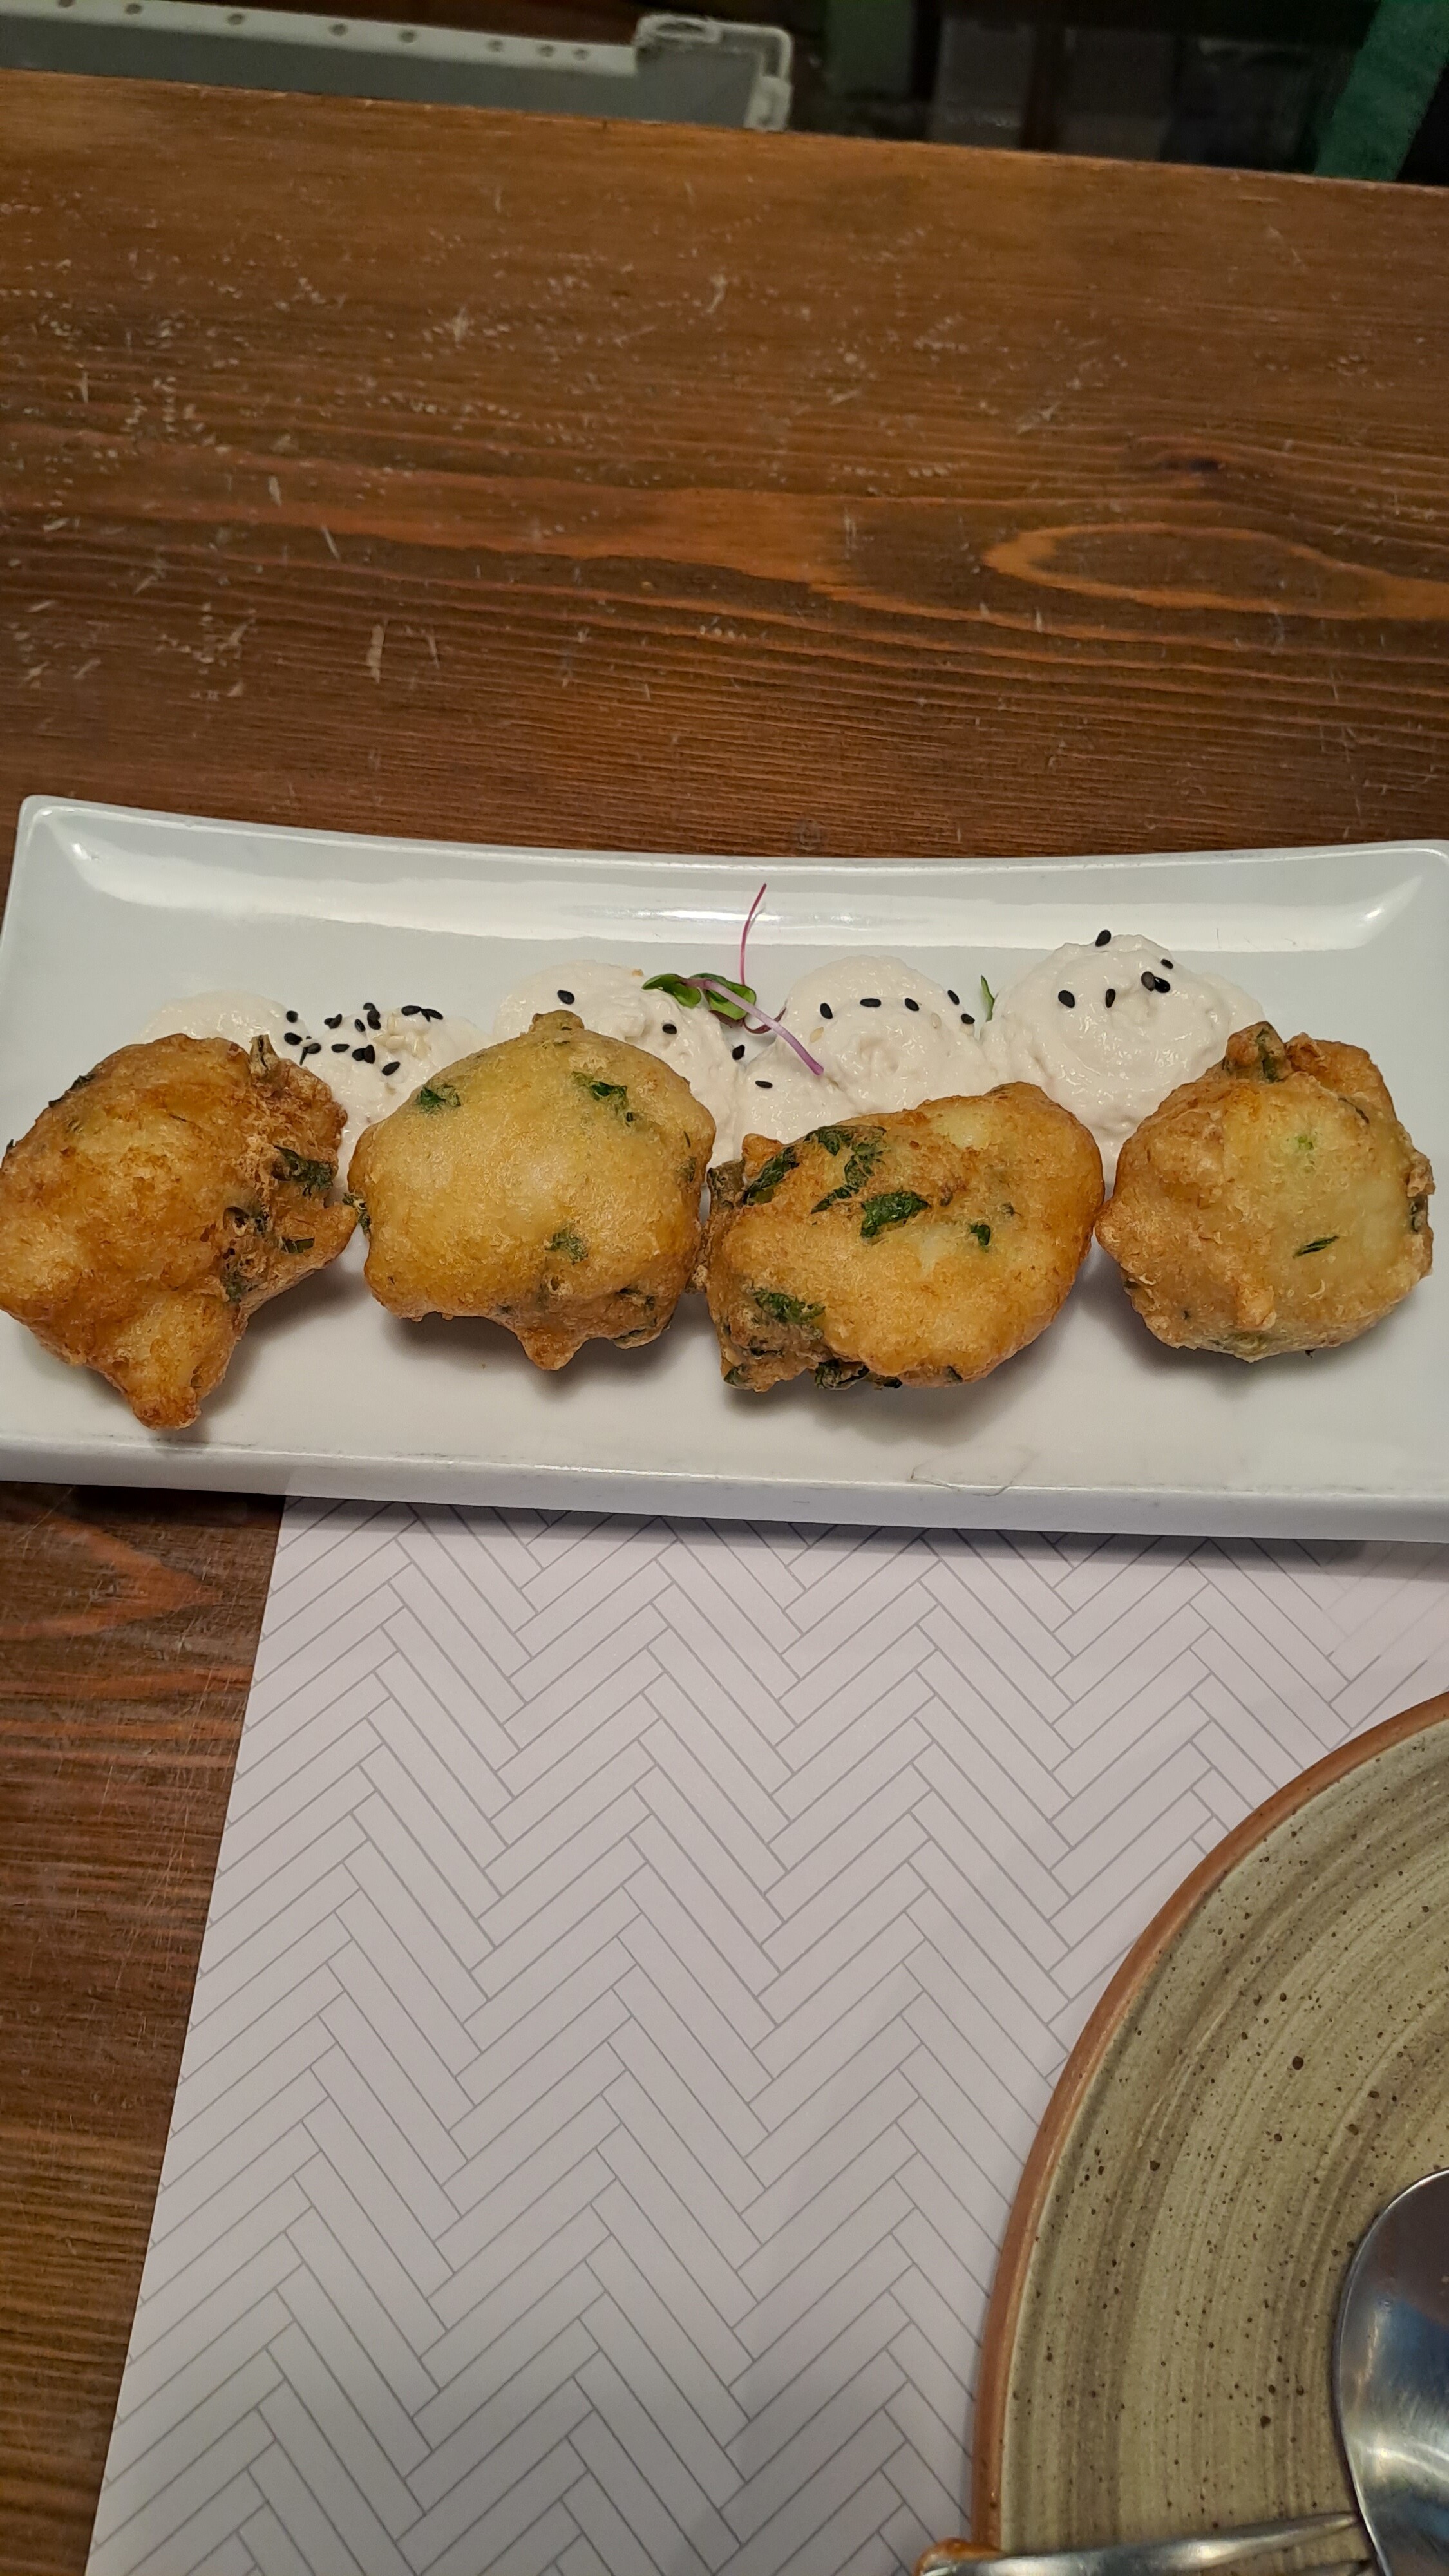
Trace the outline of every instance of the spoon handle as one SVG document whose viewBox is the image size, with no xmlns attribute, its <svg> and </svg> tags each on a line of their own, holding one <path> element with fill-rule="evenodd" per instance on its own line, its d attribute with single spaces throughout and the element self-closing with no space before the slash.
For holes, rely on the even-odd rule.
<svg viewBox="0 0 1449 2576">
<path fill-rule="evenodd" d="M 1297 2576 L 1339 2576 L 1363 2564 L 1369 2553 L 1356 2514 L 1341 2511 L 1165 2540 L 1120 2542 L 1073 2549 L 990 2555 L 963 2541 L 941 2542 L 919 2559 L 914 2576 L 950 2576 L 969 2567 L 987 2576 L 1197 2576 L 1197 2571 L 1246 2568 L 1268 2558 L 1311 2543 L 1321 2555 L 1301 2565 Z M 1336 2545 L 1330 2554 L 1322 2546 L 1330 2542 Z M 1351 2556 L 1337 2545 L 1346 2542 Z"/>
</svg>

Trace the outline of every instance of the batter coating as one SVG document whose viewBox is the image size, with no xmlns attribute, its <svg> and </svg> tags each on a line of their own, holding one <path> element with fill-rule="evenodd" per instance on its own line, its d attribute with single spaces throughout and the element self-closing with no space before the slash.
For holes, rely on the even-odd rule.
<svg viewBox="0 0 1449 2576">
<path fill-rule="evenodd" d="M 1221 1065 L 1173 1092 L 1123 1146 L 1114 1195 L 1098 1221 L 1098 1238 L 1121 1269 L 1130 1299 L 1156 1338 L 1173 1347 L 1221 1351 L 1244 1360 L 1329 1347 L 1356 1338 L 1393 1309 L 1432 1265 L 1432 1237 L 1426 1210 L 1433 1174 L 1397 1119 L 1388 1089 L 1370 1055 L 1356 1046 L 1298 1036 L 1284 1044 L 1266 1020 L 1233 1034 Z"/>
<path fill-rule="evenodd" d="M 783 1148 L 760 1136 L 746 1137 L 743 1162 L 715 1172 L 703 1276 L 727 1383 L 762 1390 L 810 1369 L 824 1388 L 859 1380 L 935 1387 L 979 1379 L 1038 1336 L 1058 1313 L 1083 1259 L 1102 1197 L 1101 1156 L 1087 1129 L 1033 1085 L 1009 1084 L 985 1096 L 948 1098 L 913 1109 L 822 1126 Z"/>
<path fill-rule="evenodd" d="M 713 1122 L 680 1075 L 645 1051 L 585 1029 L 576 1014 L 561 1010 L 536 1017 L 526 1033 L 472 1054 L 433 1077 L 391 1116 L 365 1132 L 354 1152 L 348 1180 L 371 1236 L 365 1274 L 375 1297 L 398 1316 L 485 1316 L 506 1326 L 539 1368 L 558 1370 L 592 1337 L 628 1346 L 650 1342 L 666 1328 L 699 1248 L 699 1197 L 714 1135 Z"/>
<path fill-rule="evenodd" d="M 323 1083 L 276 1053 L 263 1035 L 248 1050 L 222 1039 L 176 1035 L 120 1048 L 48 1107 L 0 1163 L 0 1304 L 65 1361 L 94 1369 L 120 1390 L 140 1421 L 153 1430 L 185 1427 L 222 1376 L 255 1308 L 336 1258 L 354 1230 L 351 1207 L 329 1204 L 344 1116 Z"/>
</svg>

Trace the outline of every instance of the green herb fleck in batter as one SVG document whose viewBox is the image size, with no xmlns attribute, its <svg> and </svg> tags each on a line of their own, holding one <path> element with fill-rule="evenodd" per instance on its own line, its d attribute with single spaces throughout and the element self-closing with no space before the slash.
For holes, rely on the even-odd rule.
<svg viewBox="0 0 1449 2576">
<path fill-rule="evenodd" d="M 768 1288 L 756 1288 L 751 1291 L 756 1307 L 767 1317 L 782 1324 L 808 1330 L 816 1324 L 825 1310 L 821 1303 L 808 1303 L 784 1291 Z"/>
<path fill-rule="evenodd" d="M 290 1148 L 279 1147 L 279 1163 L 274 1168 L 274 1178 L 295 1181 L 306 1195 L 321 1195 L 332 1185 L 335 1175 L 335 1166 L 329 1162 L 308 1159 Z"/>
<path fill-rule="evenodd" d="M 912 1190 L 900 1189 L 884 1193 L 864 1202 L 862 1208 L 861 1239 L 872 1241 L 883 1231 L 901 1224 L 928 1207 L 928 1200 Z"/>
</svg>

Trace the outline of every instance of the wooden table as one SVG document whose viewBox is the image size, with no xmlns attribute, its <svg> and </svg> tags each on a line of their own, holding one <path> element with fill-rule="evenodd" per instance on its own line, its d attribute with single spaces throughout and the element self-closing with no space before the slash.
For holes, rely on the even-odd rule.
<svg viewBox="0 0 1449 2576">
<path fill-rule="evenodd" d="M 1435 318 L 1449 255 L 1449 200 L 1293 180 L 858 143 L 605 126 L 8 74 L 0 77 L 0 391 L 4 397 L 0 841 L 24 792 L 43 788 L 278 822 L 535 842 L 917 856 L 1322 841 L 1443 830 L 1449 779 L 1449 356 Z M 81 2567 L 130 2320 L 276 1523 L 264 1503 L 13 1490 L 0 1529 L 0 2565 L 27 2576 Z"/>
</svg>

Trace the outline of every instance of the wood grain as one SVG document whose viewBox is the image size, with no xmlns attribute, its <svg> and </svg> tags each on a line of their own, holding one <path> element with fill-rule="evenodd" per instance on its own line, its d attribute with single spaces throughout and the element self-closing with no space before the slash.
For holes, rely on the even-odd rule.
<svg viewBox="0 0 1449 2576">
<path fill-rule="evenodd" d="M 1433 194 L 794 137 L 765 138 L 1 74 L 0 111 L 0 845 L 22 794 L 42 789 L 275 821 L 558 843 L 920 854 L 1300 841 L 1438 829 L 1446 764 L 1449 353 L 1431 325 L 1449 244 L 1449 202 Z M 0 2571 L 35 2576 L 81 2568 L 145 2239 L 276 1520 L 265 1504 L 29 1493 L 0 1514 Z"/>
<path fill-rule="evenodd" d="M 217 1498 L 82 1494 L 0 1487 L 0 2565 L 12 2576 L 82 2568 L 169 2117 L 199 1943 L 274 1545 L 276 1506 Z"/>
<path fill-rule="evenodd" d="M 1442 435 L 1449 355 L 1431 320 L 1449 252 L 1449 203 L 1439 193 L 861 142 L 515 119 L 467 111 L 7 74 L 0 83 L 0 158 L 10 175 L 0 260 L 0 364 L 7 390 L 3 651 L 19 715 L 0 747 L 0 800 L 43 786 L 280 821 L 513 838 L 797 852 L 1022 852 L 1326 840 L 1437 829 L 1449 765 L 1449 457 Z"/>
</svg>

